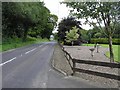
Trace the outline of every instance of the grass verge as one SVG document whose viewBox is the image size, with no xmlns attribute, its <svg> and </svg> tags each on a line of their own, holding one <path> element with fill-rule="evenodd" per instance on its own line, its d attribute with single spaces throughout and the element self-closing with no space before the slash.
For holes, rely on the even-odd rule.
<svg viewBox="0 0 120 90">
<path fill-rule="evenodd" d="M 22 42 L 22 39 L 17 38 L 11 39 L 9 39 L 3 42 L 0 46 L 0 52 L 5 51 L 16 48 L 28 45 L 36 43 L 46 42 L 49 41 L 48 39 L 44 38 L 45 39 L 39 38 L 34 38 L 28 37 L 26 41 L 27 42 Z"/>
<path fill-rule="evenodd" d="M 120 45 L 115 45 L 111 46 L 113 47 L 114 58 L 116 62 L 120 62 Z M 108 44 L 100 44 L 100 46 L 107 48 L 109 47 Z M 83 44 L 83 46 L 94 46 L 96 44 Z M 106 55 L 109 59 L 110 57 L 110 56 L 109 52 L 106 52 L 105 56 Z"/>
</svg>

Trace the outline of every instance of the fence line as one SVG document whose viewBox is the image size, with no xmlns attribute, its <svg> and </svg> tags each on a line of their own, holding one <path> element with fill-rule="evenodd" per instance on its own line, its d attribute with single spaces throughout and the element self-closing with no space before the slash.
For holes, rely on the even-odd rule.
<svg viewBox="0 0 120 90">
<path fill-rule="evenodd" d="M 120 76 L 118 75 L 111 74 L 99 72 L 90 70 L 81 69 L 76 67 L 76 63 L 89 64 L 90 65 L 101 66 L 113 68 L 120 68 L 120 63 L 116 63 L 102 62 L 96 61 L 84 60 L 72 58 L 72 57 L 65 49 L 61 44 L 59 44 L 65 54 L 65 56 L 67 59 L 71 68 L 73 71 L 74 72 L 70 75 L 74 75 L 76 71 L 77 72 L 80 72 L 89 74 L 103 77 L 112 79 L 119 80 L 120 82 Z"/>
<path fill-rule="evenodd" d="M 93 61 L 83 60 L 79 59 L 81 60 L 77 59 L 74 58 L 73 60 L 77 63 L 92 64 L 91 65 L 101 66 L 114 68 L 120 68 L 120 64 L 114 63 L 105 62 Z"/>
<path fill-rule="evenodd" d="M 76 68 L 73 68 L 74 71 L 79 72 L 85 73 L 89 74 L 103 77 L 112 79 L 119 80 L 120 82 L 120 76 L 117 75 L 104 73 L 95 71 L 88 70 Z"/>
</svg>

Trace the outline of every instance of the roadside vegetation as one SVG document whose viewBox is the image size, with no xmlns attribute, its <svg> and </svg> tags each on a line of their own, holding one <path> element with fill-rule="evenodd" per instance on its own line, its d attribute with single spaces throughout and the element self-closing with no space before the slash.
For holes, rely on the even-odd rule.
<svg viewBox="0 0 120 90">
<path fill-rule="evenodd" d="M 71 41 L 72 42 L 73 42 L 75 46 L 75 44 L 79 44 L 80 39 L 81 41 L 80 32 L 81 28 L 82 30 L 81 26 L 81 22 L 72 17 L 68 17 L 66 18 L 65 18 L 62 20 L 61 21 L 58 25 L 58 29 L 57 32 L 58 30 L 57 36 L 59 36 L 55 38 L 59 39 L 57 40 L 63 44 L 70 45 L 72 45 Z M 74 29 L 72 28 L 76 27 L 78 30 L 77 29 L 77 34 L 80 34 L 78 35 L 80 36 L 76 35 L 79 37 L 77 39 L 73 37 L 74 34 L 73 34 L 69 34 L 73 36 L 68 37 L 70 38 L 68 39 L 67 33 L 68 33 L 72 32 L 73 29 L 73 32 L 74 33 Z M 70 40 L 71 38 L 72 37 L 72 40 Z M 69 40 L 69 42 L 67 41 Z"/>
<path fill-rule="evenodd" d="M 74 27 L 69 31 L 70 32 L 66 31 L 66 42 L 70 42 L 72 45 L 73 47 L 74 41 L 78 39 L 79 35 L 77 32 L 78 32 L 79 28 L 75 27 Z"/>
<path fill-rule="evenodd" d="M 0 51 L 4 51 L 15 48 L 23 46 L 34 43 L 48 41 L 53 33 L 52 32 L 56 26 L 57 24 L 58 17 L 56 15 L 52 14 L 51 13 L 49 9 L 45 6 L 44 2 L 2 2 L 2 46 L 1 44 L 2 48 L 1 47 Z"/>
<path fill-rule="evenodd" d="M 23 42 L 22 39 L 18 38 L 14 38 L 6 40 L 6 42 L 4 42 L 1 46 L 0 44 L 1 49 L 0 47 L 0 52 L 3 51 L 5 51 L 16 48 L 21 47 L 32 44 L 44 42 L 46 42 L 50 40 L 46 38 L 43 38 L 45 39 L 39 38 L 27 37 L 27 38 L 26 42 Z"/>
<path fill-rule="evenodd" d="M 104 44 L 108 44 L 110 60 L 110 62 L 114 62 L 116 57 L 116 54 L 113 53 L 116 52 L 112 49 L 114 49 L 114 44 L 116 45 L 120 45 L 120 41 L 119 37 L 120 33 L 119 27 L 120 28 L 119 16 L 120 12 L 120 3 L 118 2 L 110 3 L 112 2 L 62 2 L 62 4 L 64 4 L 68 7 L 70 8 L 70 12 L 69 17 L 74 17 L 74 22 L 75 20 L 80 23 L 78 24 L 79 23 L 74 24 L 66 21 L 68 21 L 68 19 L 62 19 L 64 20 L 60 22 L 58 28 L 58 41 L 61 42 L 63 43 L 61 44 L 66 44 L 65 39 L 66 41 L 66 36 L 65 31 L 66 29 L 69 33 L 70 32 L 70 28 L 67 26 L 69 25 L 73 27 L 78 25 L 80 28 L 80 25 L 83 25 L 80 22 L 81 19 L 85 19 L 84 24 L 90 24 L 88 25 L 93 26 L 93 28 L 88 30 L 88 31 L 81 28 L 80 29 L 78 33 L 79 34 L 79 38 L 74 40 L 78 42 L 77 44 L 79 45 L 81 41 L 81 43 L 83 43 L 96 44 L 94 43 Z M 71 43 L 73 41 L 72 39 Z M 67 1 L 69 0 L 65 0 Z"/>
</svg>

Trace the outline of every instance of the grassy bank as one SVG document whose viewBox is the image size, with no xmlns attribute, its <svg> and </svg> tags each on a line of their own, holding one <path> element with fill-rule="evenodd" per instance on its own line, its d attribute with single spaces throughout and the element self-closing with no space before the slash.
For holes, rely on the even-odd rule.
<svg viewBox="0 0 120 90">
<path fill-rule="evenodd" d="M 46 39 L 38 38 L 34 38 L 28 37 L 30 38 L 27 38 L 26 42 L 22 42 L 22 39 L 17 38 L 11 39 L 9 39 L 3 42 L 1 46 L 0 44 L 0 52 L 5 51 L 16 48 L 21 47 L 27 45 L 33 44 L 36 43 L 45 42 L 49 41 L 49 40 L 45 38 Z"/>
<path fill-rule="evenodd" d="M 120 54 L 119 56 L 120 52 L 120 45 L 113 45 L 114 58 L 116 62 L 120 62 Z M 109 48 L 108 44 L 100 44 L 100 46 L 107 48 Z M 96 44 L 82 44 L 85 46 L 94 46 Z M 109 57 L 110 57 L 109 52 L 106 52 L 106 56 Z"/>
</svg>

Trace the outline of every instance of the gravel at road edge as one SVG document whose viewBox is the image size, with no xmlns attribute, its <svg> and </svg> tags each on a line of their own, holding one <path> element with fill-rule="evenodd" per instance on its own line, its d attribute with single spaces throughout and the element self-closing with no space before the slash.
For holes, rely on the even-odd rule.
<svg viewBox="0 0 120 90">
<path fill-rule="evenodd" d="M 70 66 L 65 56 L 64 55 L 64 54 L 60 46 L 58 44 L 56 45 L 55 46 L 54 51 L 52 59 L 52 64 L 53 68 L 62 73 L 63 74 L 69 76 L 67 75 L 71 75 L 72 71 Z"/>
<path fill-rule="evenodd" d="M 71 67 L 70 66 L 61 48 L 59 45 L 56 45 L 54 51 L 52 60 L 52 64 L 53 68 L 62 73 L 65 75 L 66 75 L 70 76 L 72 73 Z M 82 75 L 77 75 L 76 73 L 75 77 L 84 78 L 80 76 Z M 103 85 L 102 86 L 106 88 L 111 88 L 109 86 Z M 98 84 L 102 84 L 100 83 L 94 82 L 90 80 L 87 81 L 92 82 Z M 81 76 L 85 76 L 87 75 L 83 75 Z M 116 87 L 115 85 L 114 89 Z M 112 87 L 113 87 L 113 86 L 112 85 Z"/>
</svg>

